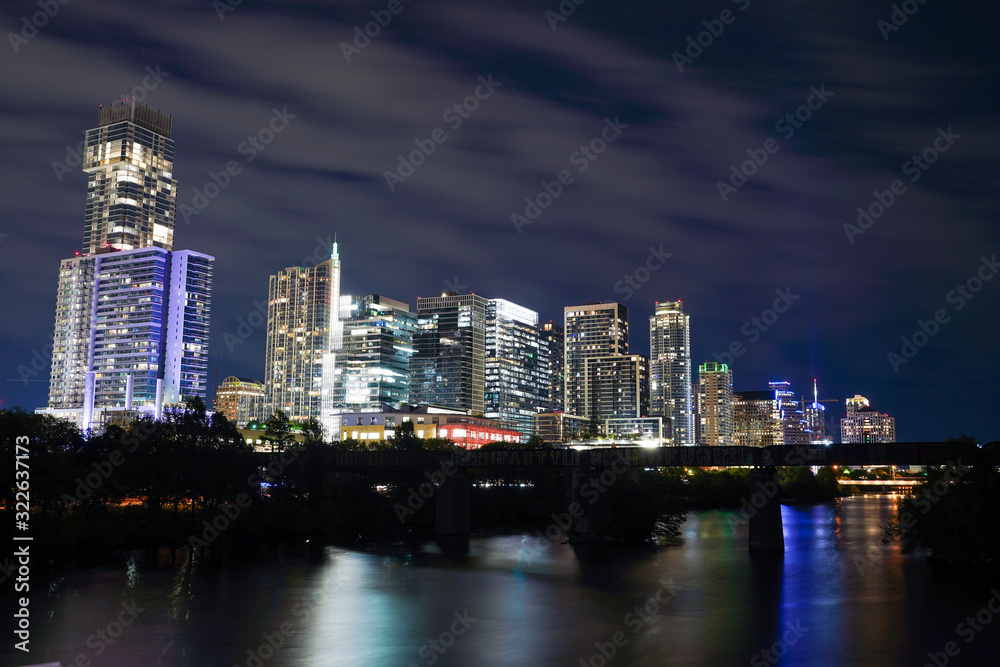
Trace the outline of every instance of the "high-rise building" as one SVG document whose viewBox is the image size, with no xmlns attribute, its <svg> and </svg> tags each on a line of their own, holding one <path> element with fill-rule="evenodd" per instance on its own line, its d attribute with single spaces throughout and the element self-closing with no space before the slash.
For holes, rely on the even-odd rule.
<svg viewBox="0 0 1000 667">
<path fill-rule="evenodd" d="M 785 381 L 769 381 L 769 388 L 773 391 L 778 404 L 782 422 L 783 434 L 783 444 L 790 445 L 800 445 L 809 443 L 809 434 L 806 428 L 806 422 L 802 411 L 789 382 Z"/>
<path fill-rule="evenodd" d="M 188 250 L 172 251 L 177 182 L 172 179 L 173 143 L 170 136 L 172 118 L 131 100 L 100 108 L 97 128 L 87 131 L 83 170 L 89 174 L 83 252 L 60 263 L 48 408 L 43 411 L 73 420 L 86 429 L 100 425 L 94 420 L 95 410 L 141 410 L 160 415 L 163 406 L 181 405 L 189 398 L 205 399 L 207 388 L 208 342 L 214 257 Z"/>
<path fill-rule="evenodd" d="M 415 355 L 411 360 L 411 402 L 419 404 L 433 404 L 453 408 L 470 410 L 474 415 L 483 415 L 485 407 L 485 347 L 487 298 L 474 294 L 459 295 L 455 292 L 446 292 L 437 297 L 419 297 L 417 305 L 417 329 L 414 336 Z"/>
<path fill-rule="evenodd" d="M 490 299 L 487 305 L 485 347 L 485 416 L 508 425 L 521 433 L 527 441 L 534 433 L 533 416 L 548 408 L 550 381 L 548 341 L 539 333 L 537 312 L 503 299 Z"/>
<path fill-rule="evenodd" d="M 546 411 L 561 412 L 565 409 L 565 391 L 564 352 L 565 340 L 563 326 L 550 321 L 541 325 L 541 336 L 547 342 L 549 349 L 549 393 Z"/>
<path fill-rule="evenodd" d="M 589 418 L 596 424 L 600 417 L 590 413 L 589 397 L 595 394 L 593 388 L 589 386 L 593 379 L 586 366 L 587 359 L 615 357 L 628 354 L 628 311 L 624 305 L 616 303 L 597 303 L 578 306 L 564 307 L 564 334 L 565 412 Z"/>
<path fill-rule="evenodd" d="M 704 446 L 735 446 L 733 383 L 733 375 L 731 369 L 725 364 L 714 362 L 705 362 L 699 366 L 698 401 L 697 409 L 699 422 L 699 431 L 698 444 Z"/>
<path fill-rule="evenodd" d="M 253 379 L 231 376 L 224 379 L 217 389 L 215 406 L 217 411 L 222 414 L 239 428 L 245 428 L 247 424 L 253 421 L 263 421 L 267 419 L 264 413 L 264 402 L 265 388 L 263 383 Z"/>
<path fill-rule="evenodd" d="M 832 443 L 832 439 L 827 436 L 826 429 L 826 407 L 818 400 L 818 393 L 817 380 L 814 378 L 814 400 L 810 403 L 805 403 L 804 399 L 802 400 L 803 406 L 803 414 L 810 444 L 828 444 Z"/>
<path fill-rule="evenodd" d="M 375 411 L 387 406 L 397 409 L 410 401 L 410 362 L 414 354 L 413 337 L 416 327 L 416 316 L 405 303 L 375 294 L 358 296 L 352 301 L 342 297 L 349 303 L 346 314 L 342 307 L 343 341 L 341 352 L 341 365 L 337 388 L 336 404 L 340 411 Z"/>
<path fill-rule="evenodd" d="M 327 260 L 314 266 L 286 268 L 269 277 L 269 289 L 265 362 L 265 407 L 267 416 L 278 410 L 283 410 L 291 420 L 300 421 L 322 418 L 323 376 L 323 360 L 329 349 L 332 260 Z"/>
<path fill-rule="evenodd" d="M 760 447 L 784 444 L 784 431 L 779 402 L 773 390 L 765 391 L 742 391 L 734 394 L 734 426 L 735 444 L 739 446 L 747 446 Z"/>
<path fill-rule="evenodd" d="M 83 169 L 88 175 L 88 185 L 83 254 L 92 255 L 101 248 L 110 247 L 122 250 L 150 247 L 172 250 L 177 190 L 177 181 L 173 179 L 173 141 L 171 137 L 172 118 L 129 98 L 100 109 L 97 127 L 86 132 Z"/>
<path fill-rule="evenodd" d="M 339 255 L 338 244 L 335 240 L 331 248 L 329 301 L 327 305 L 327 338 L 325 350 L 322 358 L 321 407 L 320 421 L 327 435 L 335 432 L 334 416 L 344 407 L 338 395 L 338 387 L 344 370 L 343 339 L 344 329 L 341 317 L 341 295 L 340 291 L 341 263 Z"/>
<path fill-rule="evenodd" d="M 671 428 L 671 437 L 674 445 L 695 445 L 695 431 L 692 395 L 692 375 L 690 341 L 690 316 L 683 312 L 683 304 L 679 300 L 675 302 L 657 302 L 654 315 L 650 317 L 650 377 L 651 415 L 669 418 Z"/>
<path fill-rule="evenodd" d="M 857 395 L 852 399 L 848 399 L 848 415 L 841 419 L 841 442 L 846 443 L 883 443 L 896 442 L 895 425 L 895 419 L 884 413 L 880 413 L 869 406 L 868 399 Z"/>
<path fill-rule="evenodd" d="M 549 444 L 565 443 L 589 432 L 590 426 L 590 420 L 585 418 L 554 411 L 547 411 L 536 414 L 533 418 L 534 426 L 534 434 Z"/>
<path fill-rule="evenodd" d="M 207 392 L 208 345 L 213 257 L 190 251 L 168 251 L 154 246 L 121 251 L 105 248 L 98 254 L 63 260 L 60 270 L 50 385 L 49 409 L 152 408 L 156 405 L 180 405 L 193 396 L 204 400 Z M 87 373 L 93 373 L 92 396 L 88 396 Z"/>
<path fill-rule="evenodd" d="M 640 418 L 649 416 L 649 369 L 648 360 L 644 355 L 629 354 L 584 358 L 584 370 L 586 381 L 583 386 L 586 415 L 601 426 L 609 419 Z"/>
</svg>

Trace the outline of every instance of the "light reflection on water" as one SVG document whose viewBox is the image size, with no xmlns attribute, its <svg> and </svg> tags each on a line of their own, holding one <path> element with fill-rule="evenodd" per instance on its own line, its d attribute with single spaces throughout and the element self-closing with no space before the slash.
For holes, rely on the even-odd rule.
<svg viewBox="0 0 1000 667">
<path fill-rule="evenodd" d="M 871 496 L 830 504 L 782 508 L 786 549 L 783 556 L 748 554 L 746 526 L 734 524 L 732 511 L 693 511 L 682 528 L 683 544 L 677 548 L 575 551 L 570 545 L 541 543 L 533 535 L 472 538 L 467 559 L 452 562 L 433 545 L 409 558 L 330 549 L 322 563 L 288 560 L 220 570 L 143 570 L 131 562 L 121 569 L 101 568 L 61 575 L 49 618 L 35 617 L 32 661 L 61 660 L 65 666 L 83 654 L 96 665 L 286 666 L 379 665 L 486 665 L 603 665 L 600 649 L 616 652 L 610 665 L 923 665 L 928 651 L 938 651 L 955 636 L 955 624 L 984 605 L 997 581 L 977 575 L 934 572 L 922 556 L 901 556 L 897 546 L 879 547 L 880 526 L 890 517 L 897 499 Z M 995 664 L 999 622 L 985 629 L 953 664 Z M 134 598 L 141 614 L 108 649 L 95 637 Z M 640 607 L 662 590 L 666 580 L 676 589 L 653 614 Z M 760 652 L 785 639 L 790 640 L 782 658 L 773 662 Z"/>
</svg>

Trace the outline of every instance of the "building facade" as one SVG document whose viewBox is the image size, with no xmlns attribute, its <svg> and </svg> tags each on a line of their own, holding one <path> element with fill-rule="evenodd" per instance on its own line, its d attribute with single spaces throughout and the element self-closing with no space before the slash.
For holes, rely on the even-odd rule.
<svg viewBox="0 0 1000 667">
<path fill-rule="evenodd" d="M 173 179 L 173 160 L 174 144 L 171 138 L 172 118 L 131 99 L 100 108 L 97 128 L 86 131 L 83 169 L 88 175 L 88 183 L 83 254 L 92 255 L 102 248 L 111 247 L 120 250 L 154 247 L 171 250 L 173 246 L 177 187 L 177 181 Z"/>
<path fill-rule="evenodd" d="M 556 444 L 568 442 L 590 433 L 590 422 L 588 418 L 551 411 L 537 413 L 533 418 L 534 426 L 534 434 L 548 444 Z"/>
<path fill-rule="evenodd" d="M 784 444 L 784 430 L 779 403 L 774 391 L 741 391 L 734 395 L 734 427 L 735 445 L 742 446 L 760 447 Z"/>
<path fill-rule="evenodd" d="M 269 277 L 269 287 L 265 359 L 265 408 L 267 416 L 278 410 L 283 410 L 291 420 L 304 422 L 312 418 L 320 420 L 322 416 L 323 380 L 323 360 L 328 351 L 329 339 L 332 263 L 328 260 L 311 267 L 288 267 Z"/>
<path fill-rule="evenodd" d="M 485 409 L 485 359 L 487 298 L 474 294 L 460 295 L 450 291 L 437 297 L 420 297 L 417 304 L 417 327 L 414 337 L 415 354 L 411 360 L 411 403 L 432 404 L 470 411 L 481 416 Z"/>
<path fill-rule="evenodd" d="M 593 378 L 587 366 L 587 360 L 628 355 L 628 310 L 623 304 L 613 303 L 595 303 L 579 306 L 564 307 L 564 334 L 565 412 L 589 418 L 596 424 L 603 416 L 591 414 L 590 396 L 597 394 L 590 385 Z"/>
<path fill-rule="evenodd" d="M 538 316 L 536 312 L 503 299 L 492 299 L 487 303 L 485 349 L 485 416 L 496 420 L 520 432 L 527 441 L 534 433 L 533 416 L 546 409 L 549 402 L 550 377 L 549 362 L 550 352 L 548 342 L 541 334 L 538 327 Z"/>
<path fill-rule="evenodd" d="M 736 444 L 735 437 L 733 385 L 733 371 L 725 364 L 714 362 L 705 362 L 698 367 L 699 374 L 697 410 L 699 427 L 698 432 L 698 444 L 704 446 L 731 446 Z"/>
<path fill-rule="evenodd" d="M 656 304 L 654 315 L 650 317 L 650 414 L 669 419 L 673 445 L 695 445 L 694 405 L 692 399 L 692 373 L 690 343 L 690 316 L 683 312 L 683 304 L 680 300 L 673 302 L 660 302 Z"/>
<path fill-rule="evenodd" d="M 342 440 L 359 440 L 363 442 L 382 442 L 395 437 L 397 428 L 406 422 L 412 422 L 415 436 L 422 439 L 440 438 L 449 440 L 466 449 L 477 449 L 487 444 L 502 443 L 519 443 L 523 441 L 520 432 L 504 427 L 495 420 L 472 416 L 467 410 L 458 410 L 440 406 L 425 405 L 421 406 L 404 406 L 400 409 L 388 409 L 376 412 L 345 412 L 337 415 L 337 432 Z"/>
<path fill-rule="evenodd" d="M 880 413 L 869 406 L 868 400 L 860 396 L 855 396 L 854 399 L 848 399 L 848 415 L 841 419 L 841 442 L 846 443 L 885 443 L 896 442 L 895 419 L 884 413 Z"/>
<path fill-rule="evenodd" d="M 548 403 L 546 407 L 546 411 L 561 412 L 565 409 L 565 383 L 564 356 L 565 336 L 563 326 L 550 321 L 541 325 L 540 332 L 543 339 L 547 342 L 549 349 L 549 390 Z"/>
<path fill-rule="evenodd" d="M 785 381 L 771 381 L 768 388 L 774 392 L 781 416 L 783 435 L 783 443 L 787 445 L 798 445 L 809 444 L 809 433 L 806 427 L 806 420 L 789 382 Z"/>
<path fill-rule="evenodd" d="M 584 359 L 584 369 L 586 380 L 584 387 L 584 405 L 591 420 L 597 422 L 599 426 L 609 419 L 637 418 L 649 416 L 649 371 L 648 360 L 642 355 L 617 355 L 601 357 L 592 357 Z"/>
<path fill-rule="evenodd" d="M 353 298 L 343 320 L 342 366 L 338 380 L 336 406 L 342 410 L 377 411 L 387 405 L 397 409 L 410 402 L 410 363 L 414 354 L 413 339 L 416 327 L 416 316 L 405 303 L 376 294 L 369 294 Z"/>
<path fill-rule="evenodd" d="M 217 411 L 222 414 L 239 428 L 244 428 L 252 421 L 264 422 L 270 416 L 264 414 L 264 402 L 265 388 L 263 383 L 253 379 L 231 376 L 224 379 L 217 389 L 215 407 Z"/>
</svg>

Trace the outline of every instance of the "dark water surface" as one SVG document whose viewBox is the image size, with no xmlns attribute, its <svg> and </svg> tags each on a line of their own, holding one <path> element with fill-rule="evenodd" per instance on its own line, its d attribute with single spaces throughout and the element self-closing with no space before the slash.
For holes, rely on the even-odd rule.
<svg viewBox="0 0 1000 667">
<path fill-rule="evenodd" d="M 880 525 L 890 517 L 897 499 L 871 495 L 830 504 L 782 508 L 786 546 L 783 558 L 748 554 L 746 526 L 733 525 L 733 511 L 693 511 L 683 527 L 683 545 L 653 550 L 586 551 L 517 536 L 473 538 L 466 562 L 448 560 L 431 545 L 411 556 L 383 556 L 331 548 L 319 564 L 290 559 L 247 566 L 190 572 L 186 567 L 152 570 L 131 565 L 72 572 L 51 580 L 48 609 L 42 592 L 34 593 L 31 659 L 10 652 L 11 640 L 0 647 L 0 664 L 13 665 L 59 660 L 65 665 L 189 666 L 478 665 L 914 665 L 930 664 L 929 651 L 940 665 L 1000 665 L 1000 621 L 987 606 L 1000 579 L 995 573 L 935 569 L 922 555 L 900 555 L 898 546 L 880 547 Z M 102 640 L 97 631 L 118 635 L 113 644 Z"/>
</svg>

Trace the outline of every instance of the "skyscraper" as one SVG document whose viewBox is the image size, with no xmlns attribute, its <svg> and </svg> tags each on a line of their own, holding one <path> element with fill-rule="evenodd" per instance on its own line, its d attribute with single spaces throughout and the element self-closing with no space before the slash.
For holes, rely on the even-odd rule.
<svg viewBox="0 0 1000 667">
<path fill-rule="evenodd" d="M 714 362 L 705 362 L 699 366 L 698 401 L 699 435 L 697 444 L 705 446 L 735 446 L 734 419 L 733 378 L 731 369 L 725 364 Z"/>
<path fill-rule="evenodd" d="M 596 421 L 599 417 L 591 413 L 588 397 L 597 394 L 589 385 L 593 380 L 587 369 L 587 359 L 628 355 L 628 311 L 624 305 L 616 303 L 598 303 L 564 307 L 564 328 L 565 342 L 564 349 L 565 395 L 564 406 L 566 412 Z"/>
<path fill-rule="evenodd" d="M 695 437 L 694 418 L 692 398 L 692 380 L 689 315 L 683 313 L 683 304 L 679 300 L 675 302 L 657 302 L 654 315 L 650 317 L 650 415 L 669 418 L 671 427 L 671 437 L 674 445 L 693 445 Z"/>
<path fill-rule="evenodd" d="M 214 257 L 188 250 L 173 251 L 173 225 L 177 183 L 172 178 L 171 118 L 131 100 L 100 109 L 98 127 L 87 132 L 83 170 L 89 174 L 83 253 L 61 262 L 57 295 L 48 412 L 72 419 L 85 428 L 100 426 L 93 421 L 94 409 L 139 409 L 159 414 L 163 406 L 180 405 L 193 396 L 204 400 L 207 392 L 208 342 Z"/>
<path fill-rule="evenodd" d="M 549 401 L 549 342 L 540 334 L 536 312 L 503 299 L 490 299 L 487 305 L 486 317 L 485 398 L 485 416 L 510 425 L 527 439 L 534 434 L 533 416 L 546 409 Z"/>
<path fill-rule="evenodd" d="M 446 292 L 437 297 L 419 297 L 417 307 L 417 330 L 414 336 L 415 354 L 411 361 L 411 402 L 421 404 L 434 404 L 454 408 L 471 410 L 474 415 L 484 414 L 486 312 L 488 299 L 475 294 L 460 295 L 455 292 Z"/>
<path fill-rule="evenodd" d="M 343 397 L 338 395 L 338 383 L 344 370 L 344 360 L 342 352 L 344 328 L 341 319 L 341 303 L 340 284 L 341 264 L 337 240 L 331 246 L 329 299 L 327 305 L 327 339 L 322 361 L 321 414 L 319 419 L 327 435 L 335 433 L 339 426 L 335 418 L 344 406 L 337 401 Z"/>
<path fill-rule="evenodd" d="M 329 350 L 329 343 L 332 260 L 327 260 L 311 267 L 288 267 L 269 277 L 269 288 L 265 366 L 265 417 L 278 410 L 284 410 L 291 420 L 306 421 L 312 418 L 321 419 L 323 404 L 323 361 Z"/>
<path fill-rule="evenodd" d="M 832 443 L 832 439 L 829 438 L 826 433 L 826 407 L 818 400 L 818 393 L 817 380 L 815 379 L 813 385 L 814 393 L 814 398 L 813 402 L 806 404 L 803 398 L 803 413 L 810 443 L 822 443 L 827 444 Z"/>
<path fill-rule="evenodd" d="M 809 443 L 809 434 L 806 428 L 806 423 L 803 413 L 791 387 L 790 383 L 786 381 L 769 381 L 769 387 L 775 394 L 781 419 L 783 432 L 783 444 L 788 445 L 800 445 Z"/>
<path fill-rule="evenodd" d="M 131 99 L 100 108 L 97 128 L 86 131 L 83 169 L 88 175 L 88 185 L 83 254 L 92 255 L 101 248 L 110 247 L 122 250 L 150 247 L 172 250 L 173 245 L 177 184 L 173 177 L 173 157 L 174 145 L 171 135 L 172 118 Z"/>
<path fill-rule="evenodd" d="M 591 357 L 584 359 L 585 376 L 587 380 L 584 384 L 584 404 L 587 408 L 587 416 L 601 427 L 609 419 L 632 419 L 649 416 L 649 372 L 648 359 L 643 355 L 627 354 L 596 357 Z"/>
<path fill-rule="evenodd" d="M 397 410 L 410 401 L 410 361 L 414 354 L 413 337 L 416 327 L 416 317 L 407 304 L 379 295 L 370 294 L 356 297 L 347 309 L 342 321 L 344 329 L 341 351 L 341 368 L 337 383 L 336 405 L 340 412 L 347 410 L 373 411 L 382 409 L 385 404 Z"/>
<path fill-rule="evenodd" d="M 549 349 L 549 394 L 546 410 L 561 412 L 565 410 L 565 391 L 564 352 L 565 340 L 563 326 L 550 321 L 541 325 L 541 336 L 547 342 Z"/>
</svg>

